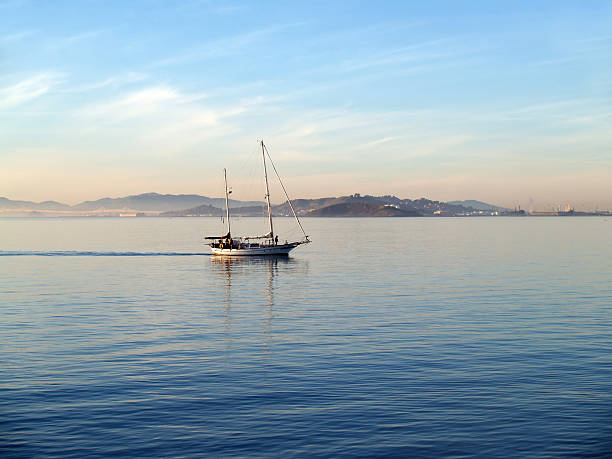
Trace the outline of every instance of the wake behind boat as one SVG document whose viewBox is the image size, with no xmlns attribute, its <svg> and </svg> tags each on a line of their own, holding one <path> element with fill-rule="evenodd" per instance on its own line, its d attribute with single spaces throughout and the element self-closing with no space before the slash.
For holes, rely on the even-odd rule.
<svg viewBox="0 0 612 459">
<path fill-rule="evenodd" d="M 266 235 L 254 236 L 231 237 L 231 229 L 229 199 L 229 193 L 227 183 L 227 172 L 224 168 L 227 234 L 223 236 L 207 236 L 205 239 L 213 241 L 208 244 L 211 248 L 213 255 L 236 256 L 247 256 L 288 255 L 291 250 L 300 245 L 311 242 L 305 232 L 279 175 L 266 147 L 263 141 L 260 141 L 262 153 L 263 166 L 266 189 L 266 199 L 269 227 L 269 231 Z M 280 244 L 278 236 L 274 233 L 267 171 L 266 156 L 268 157 L 284 192 L 292 212 L 304 236 L 303 240 L 290 242 L 286 241 Z"/>
</svg>

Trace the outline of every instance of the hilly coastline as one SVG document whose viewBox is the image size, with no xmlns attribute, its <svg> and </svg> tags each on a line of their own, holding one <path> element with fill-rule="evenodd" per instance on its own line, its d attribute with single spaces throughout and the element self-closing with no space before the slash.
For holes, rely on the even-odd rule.
<svg viewBox="0 0 612 459">
<path fill-rule="evenodd" d="M 151 193 L 142 194 L 119 198 L 104 198 L 93 201 L 86 201 L 72 207 L 76 210 L 84 210 L 89 211 L 103 209 L 131 209 L 141 211 L 153 211 L 158 212 L 189 208 L 202 205 L 208 206 L 221 207 L 225 206 L 225 198 L 212 198 L 204 196 L 191 194 L 187 195 L 182 194 L 178 195 Z M 246 205 L 261 204 L 256 202 L 230 200 L 230 205 Z"/>
<path fill-rule="evenodd" d="M 450 205 L 459 205 L 468 208 L 472 208 L 477 210 L 492 211 L 508 211 L 512 209 L 502 208 L 504 207 L 497 206 L 480 201 L 474 200 L 465 200 L 461 201 L 451 201 L 447 203 Z"/>
<path fill-rule="evenodd" d="M 422 198 L 417 200 L 401 199 L 391 195 L 377 196 L 355 194 L 347 196 L 312 199 L 297 199 L 292 201 L 293 207 L 299 217 L 399 217 L 467 215 L 477 211 L 471 208 Z M 203 205 L 183 210 L 166 212 L 160 215 L 165 216 L 180 217 L 193 216 L 215 216 L 224 214 L 223 209 L 214 209 L 207 205 Z M 265 216 L 267 211 L 264 205 L 231 207 L 231 215 L 242 216 Z M 290 205 L 286 202 L 272 207 L 273 216 L 292 216 Z"/>
<path fill-rule="evenodd" d="M 71 206 L 57 202 L 53 201 L 46 201 L 37 203 L 31 201 L 11 200 L 4 197 L 0 197 L 0 210 L 18 209 L 37 210 L 69 210 Z"/>
<path fill-rule="evenodd" d="M 306 215 L 314 217 L 403 217 L 420 216 L 423 215 L 416 211 L 400 209 L 392 205 L 388 204 L 379 205 L 367 203 L 350 203 L 345 203 L 335 204 L 311 211 Z"/>
<path fill-rule="evenodd" d="M 144 194 L 115 198 L 104 198 L 92 201 L 85 201 L 73 206 L 53 201 L 36 202 L 12 200 L 0 197 L 0 216 L 52 216 L 154 216 L 177 217 L 220 216 L 225 214 L 225 198 L 212 198 L 199 195 L 144 193 Z M 291 201 L 297 214 L 302 217 L 404 217 L 427 216 L 459 216 L 503 214 L 507 211 L 500 207 L 478 201 L 464 201 L 442 202 L 423 198 L 412 200 L 389 195 L 378 196 L 356 194 L 346 196 L 311 199 L 298 199 Z M 263 202 L 251 201 L 229 200 L 232 214 L 238 216 L 264 216 L 267 211 Z M 292 216 L 292 211 L 288 202 L 271 207 L 275 216 Z"/>
<path fill-rule="evenodd" d="M 54 201 L 37 202 L 18 200 L 13 200 L 0 196 L 0 216 L 114 216 L 135 214 L 156 216 L 163 212 L 180 210 L 200 206 L 207 208 L 212 215 L 225 206 L 225 198 L 212 198 L 199 195 L 144 193 L 142 194 L 116 198 L 107 197 L 91 201 L 85 201 L 72 206 Z M 262 205 L 256 201 L 248 201 L 230 200 L 230 206 L 243 206 Z"/>
</svg>

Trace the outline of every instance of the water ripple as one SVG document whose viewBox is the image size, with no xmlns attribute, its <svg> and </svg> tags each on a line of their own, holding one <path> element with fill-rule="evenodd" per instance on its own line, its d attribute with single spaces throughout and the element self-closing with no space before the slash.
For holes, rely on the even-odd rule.
<svg viewBox="0 0 612 459">
<path fill-rule="evenodd" d="M 609 457 L 612 450 L 612 246 L 598 219 L 310 219 L 307 224 L 314 243 L 285 258 L 233 259 L 205 256 L 200 234 L 212 234 L 219 219 L 48 220 L 2 221 L 0 232 L 0 457 L 453 457 Z M 242 219 L 236 225 L 248 226 L 251 220 Z"/>
</svg>

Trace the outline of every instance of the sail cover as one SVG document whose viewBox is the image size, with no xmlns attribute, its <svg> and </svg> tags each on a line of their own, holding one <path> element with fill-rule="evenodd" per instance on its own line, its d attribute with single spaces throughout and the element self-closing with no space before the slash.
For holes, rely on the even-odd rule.
<svg viewBox="0 0 612 459">
<path fill-rule="evenodd" d="M 204 238 L 206 239 L 226 239 L 231 238 L 231 234 L 229 232 L 224 236 L 208 236 Z"/>
</svg>

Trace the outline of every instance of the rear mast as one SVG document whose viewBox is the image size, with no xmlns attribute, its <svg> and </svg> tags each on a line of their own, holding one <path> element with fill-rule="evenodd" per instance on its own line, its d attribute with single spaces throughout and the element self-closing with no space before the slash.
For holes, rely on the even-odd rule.
<svg viewBox="0 0 612 459">
<path fill-rule="evenodd" d="M 224 167 L 225 194 L 226 206 L 227 231 L 228 237 L 231 237 L 230 214 L 229 209 L 229 196 L 227 182 L 227 177 L 226 170 Z"/>
</svg>

